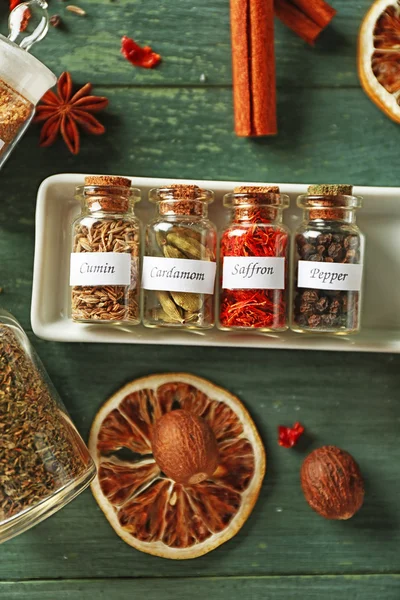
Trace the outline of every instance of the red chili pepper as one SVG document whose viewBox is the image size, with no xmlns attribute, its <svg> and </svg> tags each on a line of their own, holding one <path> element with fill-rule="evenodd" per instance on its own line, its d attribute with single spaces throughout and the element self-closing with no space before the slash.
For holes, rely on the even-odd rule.
<svg viewBox="0 0 400 600">
<path fill-rule="evenodd" d="M 278 444 L 283 447 L 288 448 L 292 447 L 296 444 L 303 433 L 305 429 L 299 422 L 296 422 L 292 428 L 283 426 L 278 426 Z"/>
<path fill-rule="evenodd" d="M 122 41 L 121 52 L 125 58 L 133 64 L 133 65 L 145 68 L 152 68 L 158 65 L 161 61 L 161 56 L 153 52 L 152 48 L 148 46 L 142 47 L 137 44 L 133 39 L 123 36 Z"/>
</svg>

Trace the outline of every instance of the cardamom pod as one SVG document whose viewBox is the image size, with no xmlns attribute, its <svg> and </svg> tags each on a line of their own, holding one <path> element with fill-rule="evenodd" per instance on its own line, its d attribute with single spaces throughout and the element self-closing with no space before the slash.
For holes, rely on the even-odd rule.
<svg viewBox="0 0 400 600">
<path fill-rule="evenodd" d="M 185 324 L 200 321 L 200 315 L 198 312 L 194 312 L 186 311 L 184 314 L 184 322 Z"/>
<path fill-rule="evenodd" d="M 194 259 L 199 259 L 208 260 L 208 253 L 206 247 L 196 239 L 190 239 L 186 237 L 183 237 L 175 233 L 167 233 L 167 241 L 171 244 L 177 248 L 182 252 L 189 258 Z"/>
<path fill-rule="evenodd" d="M 161 321 L 167 323 L 182 323 L 182 317 L 178 320 L 174 318 L 172 318 L 165 312 L 163 308 L 157 308 L 152 310 L 152 318 L 158 321 Z"/>
<path fill-rule="evenodd" d="M 171 295 L 175 303 L 186 311 L 193 312 L 199 311 L 203 304 L 203 299 L 201 295 L 196 293 L 182 292 L 171 292 Z"/>
<path fill-rule="evenodd" d="M 169 292 L 162 291 L 157 292 L 157 297 L 163 309 L 170 319 L 174 321 L 182 322 L 182 312 L 181 308 L 176 305 L 171 296 Z"/>
<path fill-rule="evenodd" d="M 194 239 L 195 239 L 200 242 L 202 236 L 201 232 L 198 231 L 192 228 L 179 226 L 174 226 L 168 230 L 168 233 L 175 233 L 183 237 Z"/>
<path fill-rule="evenodd" d="M 171 245 L 172 244 L 165 244 L 162 249 L 163 249 L 164 256 L 168 258 L 186 258 L 184 254 L 177 248 L 176 247 Z"/>
<path fill-rule="evenodd" d="M 162 249 L 166 243 L 166 232 L 159 230 L 157 230 L 156 233 L 155 232 L 157 242 L 161 250 Z"/>
</svg>

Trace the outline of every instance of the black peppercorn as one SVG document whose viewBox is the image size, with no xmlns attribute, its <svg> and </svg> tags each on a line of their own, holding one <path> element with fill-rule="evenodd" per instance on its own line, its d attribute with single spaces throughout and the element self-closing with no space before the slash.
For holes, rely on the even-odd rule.
<svg viewBox="0 0 400 600">
<path fill-rule="evenodd" d="M 329 246 L 331 244 L 332 240 L 332 234 L 328 233 L 326 234 L 320 234 L 317 238 L 317 243 L 325 246 Z"/>
<path fill-rule="evenodd" d="M 326 311 L 327 310 L 329 305 L 329 301 L 327 297 L 321 297 L 315 305 L 315 309 L 318 313 L 322 313 Z"/>
<path fill-rule="evenodd" d="M 308 325 L 312 328 L 316 328 L 320 325 L 321 321 L 321 316 L 314 314 L 315 315 L 311 315 L 308 319 Z"/>
<path fill-rule="evenodd" d="M 362 267 L 362 237 L 354 223 L 354 209 L 360 205 L 359 199 L 352 195 L 351 186 L 331 185 L 310 186 L 308 195 L 298 197 L 298 205 L 306 210 L 305 215 L 308 221 L 295 236 L 295 282 L 293 312 L 294 329 L 315 330 L 338 333 L 356 331 L 359 326 L 359 301 Z M 347 265 L 359 265 L 358 270 Z"/>
<path fill-rule="evenodd" d="M 336 242 L 337 243 L 332 243 L 328 248 L 328 255 L 332 258 L 333 258 L 335 262 L 340 262 L 341 258 L 342 258 L 344 253 L 344 249 L 342 245 L 341 244 Z"/>
</svg>

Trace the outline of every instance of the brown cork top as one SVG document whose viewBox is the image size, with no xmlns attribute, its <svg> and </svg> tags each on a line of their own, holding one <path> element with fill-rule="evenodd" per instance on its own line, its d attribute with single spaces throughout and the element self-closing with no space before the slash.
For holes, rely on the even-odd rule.
<svg viewBox="0 0 400 600">
<path fill-rule="evenodd" d="M 358 202 L 355 198 L 346 200 L 346 196 L 353 196 L 353 186 L 346 184 L 316 184 L 308 186 L 308 194 L 300 198 L 299 206 L 311 209 L 308 217 L 312 220 L 320 219 L 321 220 L 337 220 L 344 219 L 347 214 L 346 210 L 358 207 Z"/>
<path fill-rule="evenodd" d="M 203 189 L 196 185 L 190 184 L 173 184 L 150 191 L 149 198 L 152 201 L 159 202 L 159 208 L 160 214 L 167 215 L 167 214 L 176 215 L 195 215 L 200 216 L 204 214 L 207 203 L 212 202 L 214 195 L 210 190 Z"/>
<path fill-rule="evenodd" d="M 194 200 L 201 197 L 202 191 L 200 187 L 196 185 L 184 184 L 173 184 L 164 188 L 160 189 L 160 198 L 164 197 L 167 199 L 173 198 L 174 199 L 190 200 Z"/>
<path fill-rule="evenodd" d="M 83 196 L 85 197 L 88 209 L 93 212 L 101 210 L 107 212 L 121 213 L 128 211 L 131 203 L 137 202 L 140 198 L 140 191 L 132 187 L 131 179 L 122 177 L 105 175 L 103 176 L 86 176 L 83 188 Z"/>
<path fill-rule="evenodd" d="M 280 190 L 279 186 L 238 186 L 233 189 L 235 194 L 252 194 L 256 195 L 260 194 L 279 194 Z"/>
<path fill-rule="evenodd" d="M 260 206 L 265 205 L 276 206 L 280 204 L 280 188 L 277 186 L 238 186 L 234 188 L 233 194 L 228 194 L 227 197 L 232 197 L 232 205 L 238 206 L 243 205 L 255 205 Z"/>
<path fill-rule="evenodd" d="M 353 186 L 346 184 L 315 184 L 308 187 L 308 194 L 311 195 L 325 196 L 326 195 L 331 196 L 348 195 L 352 195 L 353 191 Z"/>
<path fill-rule="evenodd" d="M 85 186 L 102 186 L 123 187 L 130 188 L 132 185 L 131 180 L 127 178 L 116 176 L 109 176 L 106 175 L 102 176 L 89 176 L 85 177 Z"/>
<path fill-rule="evenodd" d="M 279 216 L 279 211 L 287 207 L 289 200 L 287 196 L 281 194 L 279 186 L 274 186 L 239 186 L 235 187 L 232 194 L 226 194 L 224 197 L 224 205 L 229 208 L 234 208 L 235 212 L 235 220 L 252 220 L 256 219 L 273 220 Z"/>
</svg>

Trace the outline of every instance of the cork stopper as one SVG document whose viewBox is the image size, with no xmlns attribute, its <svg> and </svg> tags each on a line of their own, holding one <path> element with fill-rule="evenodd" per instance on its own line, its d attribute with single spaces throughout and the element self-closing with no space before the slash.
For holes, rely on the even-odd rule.
<svg viewBox="0 0 400 600">
<path fill-rule="evenodd" d="M 151 190 L 149 196 L 150 201 L 159 202 L 159 210 L 161 215 L 188 215 L 201 216 L 206 214 L 206 208 L 207 204 L 213 201 L 214 195 L 212 191 L 200 188 L 199 186 L 192 184 L 172 184 L 165 187 Z"/>
<path fill-rule="evenodd" d="M 238 186 L 234 188 L 232 196 L 232 203 L 237 206 L 242 204 L 267 205 L 276 205 L 280 203 L 275 197 L 280 195 L 280 188 L 277 186 Z"/>
<path fill-rule="evenodd" d="M 85 186 L 100 186 L 121 187 L 130 188 L 132 184 L 130 179 L 122 177 L 114 176 L 109 176 L 106 175 L 102 176 L 86 176 L 84 182 Z"/>
<path fill-rule="evenodd" d="M 331 196 L 352 195 L 353 191 L 353 186 L 346 184 L 316 184 L 308 186 L 308 194 L 311 195 L 325 196 L 326 195 Z"/>
<path fill-rule="evenodd" d="M 201 197 L 202 191 L 200 187 L 196 185 L 176 184 L 172 184 L 165 190 L 167 195 L 176 199 L 183 199 L 192 200 Z M 161 196 L 163 194 L 161 190 Z"/>
<path fill-rule="evenodd" d="M 274 221 L 279 215 L 279 211 L 288 206 L 288 197 L 285 195 L 281 195 L 279 186 L 236 186 L 231 194 L 224 195 L 224 205 L 230 208 L 234 208 L 235 213 L 234 220 L 249 221 Z"/>
<path fill-rule="evenodd" d="M 320 219 L 321 220 L 337 220 L 346 218 L 347 203 L 344 196 L 353 196 L 353 186 L 346 184 L 316 184 L 308 186 L 308 196 L 305 196 L 305 205 L 299 204 L 305 208 L 310 208 L 309 218 L 312 220 Z"/>
<path fill-rule="evenodd" d="M 105 175 L 103 176 L 86 176 L 84 182 L 83 193 L 89 210 L 93 212 L 101 210 L 106 212 L 121 213 L 128 211 L 131 202 L 137 202 L 140 198 L 140 192 L 133 187 L 130 179 L 122 177 Z"/>
<path fill-rule="evenodd" d="M 252 194 L 256 195 L 261 194 L 259 195 L 272 194 L 279 194 L 280 190 L 279 186 L 238 186 L 233 189 L 235 194 Z"/>
</svg>

